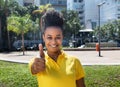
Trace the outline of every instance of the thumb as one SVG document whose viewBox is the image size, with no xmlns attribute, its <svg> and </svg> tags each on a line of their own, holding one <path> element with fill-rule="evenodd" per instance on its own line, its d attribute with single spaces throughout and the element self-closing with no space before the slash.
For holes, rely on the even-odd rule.
<svg viewBox="0 0 120 87">
<path fill-rule="evenodd" d="M 45 56 L 43 51 L 43 47 L 42 44 L 39 44 L 39 52 L 40 58 L 44 58 Z"/>
</svg>

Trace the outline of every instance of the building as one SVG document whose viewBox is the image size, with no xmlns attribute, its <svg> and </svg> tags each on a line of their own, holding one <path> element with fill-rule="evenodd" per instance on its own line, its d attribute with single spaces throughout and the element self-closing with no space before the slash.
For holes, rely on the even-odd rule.
<svg viewBox="0 0 120 87">
<path fill-rule="evenodd" d="M 19 5 L 23 6 L 34 5 L 39 6 L 40 4 L 40 0 L 16 0 L 19 4 Z"/>
<path fill-rule="evenodd" d="M 84 10 L 85 12 L 84 7 L 85 3 L 84 5 L 84 0 L 67 0 L 67 10 L 74 10 L 78 12 L 79 14 L 80 22 L 83 26 L 85 23 L 85 13 Z"/>
<path fill-rule="evenodd" d="M 84 0 L 85 4 L 84 10 L 85 14 L 84 12 L 85 16 L 85 28 L 88 29 L 92 29 L 96 27 L 98 19 L 98 14 L 97 1 L 95 0 L 90 1 L 92 0 Z"/>
<path fill-rule="evenodd" d="M 103 14 L 101 14 L 101 21 L 102 19 L 101 24 L 103 24 L 109 21 L 120 19 L 120 0 L 105 0 L 105 4 L 102 6 L 103 12 Z M 100 0 L 102 1 L 104 0 Z"/>
<path fill-rule="evenodd" d="M 78 11 L 80 20 L 80 23 L 83 24 L 85 28 L 90 28 L 88 29 L 95 27 L 96 25 L 97 18 L 97 14 L 95 13 L 97 13 L 96 2 L 95 1 L 97 0 L 91 0 L 93 1 L 89 0 L 67 0 L 67 9 L 69 10 L 73 10 Z"/>
<path fill-rule="evenodd" d="M 91 0 L 93 1 L 89 0 L 67 0 L 67 9 L 70 10 L 75 10 L 79 12 L 79 16 L 80 18 L 81 24 L 84 24 L 85 28 L 90 29 L 90 28 L 94 29 L 98 24 L 98 16 L 99 18 L 98 9 L 98 4 L 103 3 L 101 2 L 105 2 L 104 4 L 100 6 L 100 24 L 102 25 L 107 22 L 111 20 L 115 20 L 120 19 L 120 0 Z"/>
<path fill-rule="evenodd" d="M 66 9 L 67 4 L 67 0 L 40 0 L 40 5 L 51 4 L 53 7 L 54 8 L 59 11 L 64 10 L 62 9 Z"/>
<path fill-rule="evenodd" d="M 34 5 L 38 6 L 47 4 L 51 4 L 53 7 L 54 8 L 59 11 L 65 9 L 66 7 L 67 1 L 65 0 L 17 0 L 19 4 L 23 6 Z"/>
</svg>

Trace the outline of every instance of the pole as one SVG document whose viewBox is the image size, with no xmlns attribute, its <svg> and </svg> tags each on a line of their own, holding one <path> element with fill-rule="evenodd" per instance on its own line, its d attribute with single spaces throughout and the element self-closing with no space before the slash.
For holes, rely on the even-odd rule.
<svg viewBox="0 0 120 87">
<path fill-rule="evenodd" d="M 98 37 L 99 49 L 99 57 L 101 57 L 101 46 L 99 45 L 101 45 L 100 41 L 101 43 L 101 39 L 100 35 L 101 37 L 100 32 L 101 34 L 100 29 L 100 5 L 98 5 L 98 14 L 99 16 L 98 21 L 99 19 L 98 24 Z"/>
<path fill-rule="evenodd" d="M 100 8 L 104 3 L 105 5 L 105 1 L 99 4 L 98 5 L 98 17 L 99 15 L 98 22 L 98 37 L 99 49 L 99 57 L 103 57 L 101 55 L 101 45 L 100 47 L 101 43 L 101 37 L 100 24 Z"/>
</svg>

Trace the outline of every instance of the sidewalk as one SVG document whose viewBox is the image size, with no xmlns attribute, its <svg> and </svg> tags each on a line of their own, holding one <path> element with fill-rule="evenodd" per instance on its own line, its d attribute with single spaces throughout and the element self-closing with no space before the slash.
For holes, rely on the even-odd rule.
<svg viewBox="0 0 120 87">
<path fill-rule="evenodd" d="M 100 57 L 98 56 L 98 52 L 94 51 L 65 51 L 67 54 L 75 56 L 81 61 L 82 65 L 120 65 L 120 50 L 111 50 L 109 51 L 101 51 L 101 55 L 104 57 Z M 23 63 L 28 63 L 32 57 L 33 58 L 35 56 L 39 55 L 39 52 L 37 51 L 26 51 L 24 56 L 23 54 L 22 56 L 22 52 L 16 52 L 4 53 L 0 53 L 0 60 L 9 61 Z"/>
</svg>

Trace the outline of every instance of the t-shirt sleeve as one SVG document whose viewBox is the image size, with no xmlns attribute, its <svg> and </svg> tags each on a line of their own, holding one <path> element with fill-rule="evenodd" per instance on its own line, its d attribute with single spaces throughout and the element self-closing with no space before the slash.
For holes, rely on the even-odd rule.
<svg viewBox="0 0 120 87">
<path fill-rule="evenodd" d="M 76 76 L 76 80 L 80 80 L 79 79 L 84 77 L 85 76 L 83 68 L 79 60 L 77 59 L 75 59 L 75 70 L 76 74 L 75 72 Z"/>
</svg>

